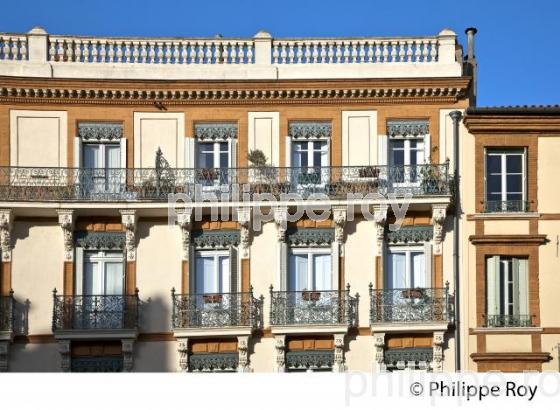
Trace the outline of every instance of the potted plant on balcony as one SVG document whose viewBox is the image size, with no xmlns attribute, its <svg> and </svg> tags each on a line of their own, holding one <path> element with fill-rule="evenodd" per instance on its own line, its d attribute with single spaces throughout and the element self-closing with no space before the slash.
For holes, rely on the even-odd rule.
<svg viewBox="0 0 560 410">
<path fill-rule="evenodd" d="M 411 289 L 406 289 L 401 291 L 401 297 L 407 299 L 421 299 L 425 297 L 425 293 L 424 289 L 420 288 L 415 288 Z"/>
<path fill-rule="evenodd" d="M 249 151 L 247 157 L 249 164 L 249 181 L 251 185 L 251 191 L 259 193 L 272 193 L 275 191 L 271 185 L 277 182 L 274 168 L 267 164 L 268 160 L 265 154 L 260 150 L 257 149 Z"/>
<path fill-rule="evenodd" d="M 359 178 L 378 178 L 380 172 L 379 168 L 378 168 L 374 166 L 366 166 L 358 169 L 358 174 Z"/>
<path fill-rule="evenodd" d="M 222 301 L 222 295 L 220 294 L 207 294 L 203 295 L 204 304 L 212 304 L 221 303 Z"/>
<path fill-rule="evenodd" d="M 314 302 L 319 300 L 320 298 L 321 292 L 317 291 L 309 291 L 305 290 L 303 291 L 302 292 L 302 299 L 305 301 L 312 301 Z"/>
</svg>

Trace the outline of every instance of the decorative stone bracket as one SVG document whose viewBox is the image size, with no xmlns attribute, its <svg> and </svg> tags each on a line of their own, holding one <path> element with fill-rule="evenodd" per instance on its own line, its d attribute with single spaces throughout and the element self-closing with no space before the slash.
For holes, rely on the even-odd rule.
<svg viewBox="0 0 560 410">
<path fill-rule="evenodd" d="M 182 253 L 183 251 L 182 259 L 186 261 L 190 260 L 189 259 L 190 247 L 191 238 L 192 218 L 192 208 L 186 208 L 185 210 L 177 214 L 177 224 L 181 227 L 182 241 Z"/>
<path fill-rule="evenodd" d="M 0 236 L 1 258 L 1 262 L 11 262 L 11 233 L 13 226 L 13 213 L 11 209 L 0 209 Z"/>
<path fill-rule="evenodd" d="M 334 361 L 333 372 L 342 372 L 346 371 L 344 351 L 345 341 L 345 334 L 336 334 L 334 337 Z"/>
<path fill-rule="evenodd" d="M 277 229 L 277 238 L 279 242 L 285 242 L 286 238 L 288 211 L 286 207 L 278 207 L 274 209 L 274 219 Z"/>
<path fill-rule="evenodd" d="M 189 355 L 188 338 L 184 337 L 179 337 L 181 338 L 177 338 L 178 342 L 179 363 L 180 371 L 183 372 L 189 372 Z"/>
<path fill-rule="evenodd" d="M 59 340 L 58 343 L 59 350 L 61 361 L 61 370 L 64 372 L 70 372 L 71 368 L 71 351 L 70 347 L 71 343 L 70 340 L 64 339 L 66 340 Z"/>
<path fill-rule="evenodd" d="M 285 335 L 275 335 L 275 343 L 276 361 L 276 365 L 275 372 L 285 372 L 286 364 L 286 359 L 285 355 L 286 349 L 286 339 Z"/>
<path fill-rule="evenodd" d="M 131 372 L 133 368 L 134 362 L 134 339 L 124 339 L 120 342 L 122 343 L 123 365 L 123 372 Z"/>
<path fill-rule="evenodd" d="M 126 238 L 126 255 L 127 261 L 136 261 L 136 237 L 137 217 L 136 210 L 121 210 L 120 213 L 121 213 L 122 223 L 125 230 Z"/>
<path fill-rule="evenodd" d="M 64 249 L 64 262 L 72 262 L 74 257 L 74 242 L 73 244 L 75 218 L 74 217 L 74 210 L 57 210 L 58 216 L 58 222 L 61 227 L 63 231 Z"/>
<path fill-rule="evenodd" d="M 250 372 L 251 370 L 249 366 L 249 336 L 238 336 L 238 361 L 239 359 L 238 366 L 238 372 Z"/>
<path fill-rule="evenodd" d="M 387 212 L 388 208 L 385 204 L 385 206 L 375 207 L 374 210 L 374 219 L 376 226 L 377 251 L 377 255 L 380 256 L 383 254 L 383 247 L 385 232 L 385 227 L 387 216 Z"/>
<path fill-rule="evenodd" d="M 385 337 L 385 333 L 374 333 L 375 356 L 375 367 L 377 372 L 385 372 L 386 368 L 384 361 Z"/>
<path fill-rule="evenodd" d="M 345 230 L 345 226 L 347 219 L 347 211 L 346 207 L 333 207 L 333 221 L 335 225 L 335 240 L 340 248 L 340 256 L 344 256 L 344 248 Z"/>
<path fill-rule="evenodd" d="M 443 353 L 444 335 L 444 331 L 436 331 L 433 335 L 433 357 L 432 370 L 435 372 L 443 372 Z"/>
<path fill-rule="evenodd" d="M 446 205 L 433 205 L 432 208 L 433 239 L 434 254 L 441 254 L 442 252 L 443 229 L 446 216 Z"/>
<path fill-rule="evenodd" d="M 250 257 L 251 228 L 251 210 L 249 207 L 237 208 L 237 220 L 240 225 L 240 256 L 242 259 L 246 259 Z"/>
</svg>

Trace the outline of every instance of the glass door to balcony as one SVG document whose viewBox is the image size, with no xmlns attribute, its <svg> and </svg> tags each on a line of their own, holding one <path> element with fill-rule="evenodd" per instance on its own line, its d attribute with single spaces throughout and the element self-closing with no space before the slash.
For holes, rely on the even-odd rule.
<svg viewBox="0 0 560 410">
<path fill-rule="evenodd" d="M 386 321 L 408 321 L 421 320 L 425 307 L 426 298 L 425 289 L 427 285 L 426 264 L 424 251 L 420 249 L 412 249 L 403 250 L 390 250 L 388 254 L 386 275 L 385 280 L 385 285 L 384 316 Z"/>
<path fill-rule="evenodd" d="M 328 153 L 328 140 L 306 141 L 294 141 L 292 144 L 292 183 L 296 184 L 298 188 L 306 189 L 324 186 L 328 183 L 329 177 L 327 167 L 329 162 Z"/>
<path fill-rule="evenodd" d="M 83 164 L 82 177 L 83 191 L 86 196 L 102 194 L 114 194 L 119 192 L 123 181 L 123 177 L 121 169 L 121 150 L 119 144 L 111 144 L 107 143 L 93 144 L 88 143 L 83 145 Z"/>
<path fill-rule="evenodd" d="M 228 169 L 230 160 L 229 143 L 224 141 L 218 142 L 207 142 L 199 141 L 197 144 L 197 183 L 202 185 L 204 191 L 212 191 L 219 188 L 221 185 L 225 185 L 229 183 Z"/>
<path fill-rule="evenodd" d="M 331 254 L 324 251 L 310 250 L 298 250 L 294 249 L 289 258 L 288 291 L 286 300 L 287 306 L 286 313 L 288 317 L 289 323 L 337 323 L 339 312 L 339 296 L 332 282 Z"/>
<path fill-rule="evenodd" d="M 424 145 L 424 140 L 421 138 L 391 138 L 389 142 L 389 159 L 391 167 L 389 174 L 389 182 L 391 187 L 398 191 L 420 186 L 421 180 L 421 165 L 425 164 Z"/>
<path fill-rule="evenodd" d="M 124 295 L 124 260 L 122 252 L 95 251 L 84 253 L 83 286 L 83 293 L 81 303 L 77 303 L 76 307 L 79 311 L 75 318 L 83 328 L 117 329 L 122 327 L 126 308 Z"/>
<path fill-rule="evenodd" d="M 196 309 L 192 310 L 195 316 L 191 319 L 191 323 L 201 326 L 228 326 L 235 322 L 231 315 L 235 310 L 231 302 L 235 300 L 235 296 L 230 291 L 230 257 L 227 251 L 210 251 L 206 252 L 197 252 L 196 257 L 195 289 L 196 293 L 195 298 Z"/>
</svg>

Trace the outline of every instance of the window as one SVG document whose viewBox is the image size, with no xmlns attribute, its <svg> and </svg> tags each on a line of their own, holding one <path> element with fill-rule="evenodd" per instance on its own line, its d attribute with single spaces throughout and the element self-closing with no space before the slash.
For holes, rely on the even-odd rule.
<svg viewBox="0 0 560 410">
<path fill-rule="evenodd" d="M 322 172 L 322 167 L 328 166 L 328 140 L 310 141 L 294 141 L 292 144 L 292 165 L 296 168 L 297 178 L 297 183 L 302 185 L 311 184 L 320 184 L 326 182 L 327 175 Z"/>
<path fill-rule="evenodd" d="M 88 143 L 83 145 L 83 166 L 86 170 L 84 171 L 83 180 L 85 192 L 89 193 L 118 192 L 120 188 L 121 181 L 123 177 L 121 174 L 121 148 L 119 144 L 109 143 Z"/>
<path fill-rule="evenodd" d="M 418 173 L 416 166 L 421 165 L 425 163 L 425 151 L 423 138 L 391 138 L 389 142 L 389 156 L 390 164 L 393 168 L 393 181 L 399 183 L 413 183 L 417 182 Z"/>
<path fill-rule="evenodd" d="M 124 287 L 124 277 L 123 254 L 120 252 L 96 251 L 94 252 L 85 252 L 84 257 L 83 295 L 123 295 Z"/>
<path fill-rule="evenodd" d="M 230 257 L 228 251 L 202 251 L 195 254 L 196 259 L 195 288 L 197 294 L 209 294 L 230 293 Z"/>
<path fill-rule="evenodd" d="M 525 183 L 526 178 L 525 151 L 521 150 L 500 151 L 496 150 L 488 150 L 486 153 L 486 195 L 485 208 L 487 212 L 522 212 L 526 211 L 526 194 Z"/>
<path fill-rule="evenodd" d="M 521 327 L 530 326 L 531 322 L 528 310 L 528 260 L 525 258 L 492 256 L 487 258 L 486 263 L 486 302 L 487 306 L 486 313 L 486 324 L 490 327 Z"/>
<path fill-rule="evenodd" d="M 314 249 L 310 250 L 302 249 L 294 249 L 289 257 L 288 291 L 292 291 L 315 290 L 320 291 L 331 290 L 337 287 L 332 281 L 331 260 L 330 250 L 320 250 Z"/>
<path fill-rule="evenodd" d="M 429 287 L 430 272 L 426 263 L 426 258 L 424 248 L 420 247 L 394 247 L 389 250 L 387 259 L 386 289 L 398 289 L 421 288 Z"/>
</svg>

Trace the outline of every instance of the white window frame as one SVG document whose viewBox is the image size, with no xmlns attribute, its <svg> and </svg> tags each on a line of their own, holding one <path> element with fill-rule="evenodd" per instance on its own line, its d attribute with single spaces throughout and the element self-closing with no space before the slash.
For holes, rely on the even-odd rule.
<svg viewBox="0 0 560 410">
<path fill-rule="evenodd" d="M 288 254 L 288 269 L 287 286 L 290 282 L 290 276 L 293 274 L 290 269 L 291 265 L 290 260 L 293 255 L 307 255 L 307 283 L 312 285 L 313 289 L 304 289 L 307 291 L 327 291 L 338 290 L 338 283 L 335 283 L 333 272 L 333 256 L 331 248 L 291 248 Z M 314 257 L 320 255 L 329 255 L 331 258 L 330 269 L 332 289 L 315 289 L 315 274 L 313 261 Z"/>
<path fill-rule="evenodd" d="M 299 174 L 303 174 L 306 170 L 309 172 L 313 172 L 317 169 L 319 169 L 320 175 L 320 184 L 312 184 L 315 185 L 323 185 L 327 183 L 329 178 L 329 173 L 323 172 L 323 169 L 328 168 L 330 164 L 330 138 L 299 138 L 297 139 L 293 139 L 291 143 L 291 154 L 290 162 L 294 168 L 295 164 L 295 158 L 296 152 L 304 152 L 304 150 L 297 150 L 296 146 L 301 143 L 307 143 L 307 149 L 306 149 L 308 160 L 308 164 L 304 166 L 300 165 L 297 169 L 297 171 L 292 171 L 296 174 L 295 182 L 300 186 L 305 186 L 311 184 L 300 184 L 298 180 Z M 325 144 L 319 152 L 321 153 L 321 164 L 314 164 L 314 155 L 315 151 L 314 146 L 314 142 L 324 142 Z"/>
<path fill-rule="evenodd" d="M 388 275 L 392 274 L 389 268 L 390 259 L 392 253 L 405 253 L 405 281 L 407 285 L 403 289 L 408 289 L 412 288 L 412 253 L 420 253 L 424 255 L 424 268 L 425 282 L 426 286 L 424 288 L 432 288 L 431 279 L 432 272 L 431 269 L 431 259 L 432 255 L 431 252 L 427 252 L 427 248 L 432 246 L 430 243 L 425 243 L 427 244 L 414 246 L 402 245 L 395 245 L 387 247 L 385 255 L 386 257 L 385 270 L 384 284 L 388 283 Z M 386 290 L 392 289 L 385 286 Z"/>
<path fill-rule="evenodd" d="M 427 139 L 425 135 L 422 136 L 410 137 L 403 137 L 397 136 L 389 138 L 389 155 L 390 165 L 395 165 L 393 162 L 393 154 L 394 148 L 392 142 L 395 141 L 404 141 L 404 147 L 401 149 L 397 149 L 400 151 L 404 151 L 404 162 L 403 166 L 411 166 L 411 153 L 414 151 L 422 151 L 421 161 L 414 165 L 421 165 L 425 164 L 427 160 L 426 155 L 426 151 L 425 146 L 427 142 Z M 412 149 L 410 146 L 410 142 L 414 140 L 422 143 L 422 148 L 418 148 Z"/>
<path fill-rule="evenodd" d="M 86 271 L 85 267 L 87 263 L 96 263 L 98 266 L 98 275 L 100 275 L 101 286 L 104 290 L 106 287 L 105 281 L 107 272 L 106 267 L 106 263 L 122 263 L 123 281 L 122 287 L 124 296 L 125 290 L 125 285 L 126 277 L 124 259 L 124 254 L 120 252 L 104 250 L 90 251 L 88 250 L 83 253 L 82 265 L 83 264 L 82 270 L 83 274 L 81 279 L 82 283 L 82 292 L 85 288 L 86 282 L 85 271 Z M 95 296 L 85 294 L 82 296 Z"/>
<path fill-rule="evenodd" d="M 502 315 L 506 316 L 529 315 L 529 260 L 526 256 L 521 257 L 513 256 L 496 256 L 487 256 L 485 263 L 486 289 L 486 313 L 489 315 Z M 514 260 L 524 260 L 528 271 L 524 272 L 526 277 L 521 277 L 519 270 L 516 282 L 514 267 Z M 491 283 L 488 268 L 489 263 L 497 263 L 499 267 L 499 272 L 494 272 L 495 278 L 495 282 Z M 500 312 L 490 312 L 492 303 Z M 511 282 L 509 279 L 510 268 L 511 270 Z M 510 284 L 513 291 L 510 292 Z M 498 299 L 504 299 L 500 302 Z M 510 305 L 512 312 L 510 313 Z"/>
<path fill-rule="evenodd" d="M 516 173 L 507 173 L 507 159 L 508 155 L 520 155 L 522 158 L 522 197 L 522 201 L 527 201 L 527 152 L 526 148 L 520 149 L 501 149 L 485 148 L 484 163 L 484 191 L 485 201 L 488 201 L 488 175 L 487 162 L 488 156 L 497 156 L 501 157 L 501 200 L 504 204 L 507 199 L 508 190 L 507 187 L 507 175 L 519 175 Z"/>
<path fill-rule="evenodd" d="M 231 279 L 231 253 L 227 250 L 198 250 L 194 252 L 194 282 L 193 280 L 194 288 L 194 293 L 199 294 L 197 293 L 198 285 L 197 281 L 198 277 L 198 274 L 196 270 L 198 265 L 197 260 L 199 257 L 205 258 L 214 257 L 214 283 L 218 284 L 218 287 L 222 289 L 221 291 L 211 292 L 212 293 L 222 294 L 225 293 L 230 293 Z M 220 265 L 219 263 L 220 257 L 228 257 L 228 271 L 226 287 L 219 279 L 220 277 Z"/>
<path fill-rule="evenodd" d="M 82 149 L 81 156 L 82 154 L 82 159 L 81 163 L 85 165 L 85 155 L 86 147 L 98 146 L 100 150 L 100 157 L 103 164 L 95 169 L 118 169 L 123 168 L 122 163 L 121 165 L 122 159 L 122 151 L 121 153 L 122 148 L 120 143 L 106 142 L 101 141 L 99 142 L 82 142 Z M 109 168 L 107 163 L 107 154 L 106 150 L 108 146 L 114 147 L 119 149 L 119 166 L 115 168 Z"/>
</svg>

